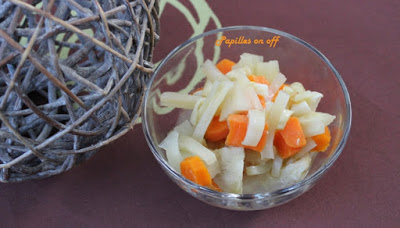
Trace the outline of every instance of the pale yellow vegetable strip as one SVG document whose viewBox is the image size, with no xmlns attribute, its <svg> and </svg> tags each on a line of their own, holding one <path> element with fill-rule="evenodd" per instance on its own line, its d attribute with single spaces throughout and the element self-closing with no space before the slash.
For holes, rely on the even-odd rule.
<svg viewBox="0 0 400 228">
<path fill-rule="evenodd" d="M 272 166 L 271 175 L 274 177 L 279 177 L 280 175 L 281 170 L 283 162 L 283 160 L 276 152 L 275 150 L 275 157 L 274 157 Z"/>
<path fill-rule="evenodd" d="M 311 137 L 317 135 L 323 134 L 325 131 L 325 126 L 321 120 L 317 119 L 312 119 L 312 120 L 301 122 L 301 124 L 303 131 L 305 137 Z"/>
<path fill-rule="evenodd" d="M 216 83 L 211 83 L 208 90 L 207 95 L 206 97 L 205 95 L 205 99 L 202 105 L 198 108 L 197 115 L 198 117 L 202 116 L 202 115 L 207 107 L 208 107 L 208 103 L 209 105 L 213 99 L 213 98 L 218 91 L 219 85 L 220 87 L 220 82 L 214 82 Z"/>
<path fill-rule="evenodd" d="M 247 75 L 251 74 L 251 70 L 247 67 L 248 68 L 240 68 L 233 70 L 232 70 L 226 74 L 226 77 L 230 80 L 237 83 L 246 84 L 250 83 L 250 81 L 247 76 Z"/>
<path fill-rule="evenodd" d="M 203 90 L 201 90 L 202 94 L 200 94 L 204 97 L 207 97 L 211 90 L 213 85 L 213 82 L 210 80 L 206 80 L 205 84 L 204 85 Z"/>
<path fill-rule="evenodd" d="M 215 154 L 210 150 L 194 139 L 192 137 L 188 136 L 181 135 L 179 138 L 179 149 L 183 151 L 186 151 L 196 156 L 199 156 L 206 164 L 207 165 L 213 165 L 213 163 L 218 161 L 217 160 Z"/>
<path fill-rule="evenodd" d="M 256 65 L 256 70 L 255 74 L 264 76 L 269 82 L 273 81 L 280 71 L 279 68 L 279 64 L 277 60 L 272 60 L 268 62 L 258 62 Z"/>
<path fill-rule="evenodd" d="M 242 145 L 249 146 L 257 146 L 263 134 L 263 133 L 265 126 L 265 112 L 260 110 L 249 110 L 248 113 L 248 125 L 245 137 L 243 141 L 242 140 Z"/>
<path fill-rule="evenodd" d="M 261 152 L 261 159 L 270 159 L 274 158 L 273 148 L 273 144 L 275 133 L 276 128 L 281 116 L 283 111 L 286 107 L 287 104 L 289 100 L 289 95 L 282 91 L 280 91 L 274 103 L 271 108 L 271 111 L 269 112 L 268 119 L 267 124 L 268 122 L 268 133 L 266 145 L 266 149 Z"/>
<path fill-rule="evenodd" d="M 279 89 L 285 82 L 286 81 L 286 77 L 281 73 L 278 73 L 278 74 L 272 82 L 271 81 L 270 90 L 274 93 L 276 93 Z"/>
<path fill-rule="evenodd" d="M 293 111 L 285 109 L 284 109 L 281 116 L 278 124 L 276 128 L 276 130 L 280 130 L 285 129 L 283 128 L 287 125 L 286 124 L 290 117 L 293 113 Z"/>
<path fill-rule="evenodd" d="M 263 62 L 263 56 L 251 54 L 249 53 L 242 53 L 244 54 L 240 55 L 240 59 L 238 63 L 232 67 L 232 69 L 236 69 L 241 68 L 246 66 L 250 68 L 252 73 L 255 74 L 256 70 L 257 63 L 259 63 Z"/>
<path fill-rule="evenodd" d="M 291 106 L 291 110 L 293 111 L 293 116 L 294 116 L 298 117 L 303 115 L 309 112 L 311 112 L 311 108 L 310 107 L 306 101 L 301 101 L 300 103 L 296 103 Z"/>
<path fill-rule="evenodd" d="M 268 96 L 268 85 L 256 83 L 252 83 L 252 87 L 253 86 L 255 91 L 258 95 L 262 95 L 265 98 L 269 97 Z"/>
<path fill-rule="evenodd" d="M 246 89 L 246 93 L 250 103 L 252 107 L 252 109 L 263 110 L 263 107 L 258 97 L 256 92 L 253 87 L 249 84 Z"/>
<path fill-rule="evenodd" d="M 287 165 L 292 163 L 297 160 L 301 158 L 306 154 L 312 150 L 317 144 L 310 138 L 307 138 L 306 141 L 307 141 L 305 146 L 296 154 L 288 160 Z"/>
<path fill-rule="evenodd" d="M 223 147 L 216 152 L 218 155 L 221 170 L 221 174 L 216 176 L 215 181 L 222 190 L 226 192 L 241 194 L 243 190 L 243 181 L 244 159 L 245 155 L 243 147 Z"/>
<path fill-rule="evenodd" d="M 207 79 L 211 80 L 212 82 L 219 81 L 228 81 L 228 78 L 220 71 L 218 69 L 213 62 L 207 59 L 201 67 L 202 72 L 206 75 Z"/>
<path fill-rule="evenodd" d="M 302 83 L 299 82 L 295 82 L 291 84 L 290 87 L 291 88 L 297 93 L 304 92 L 305 90 L 304 85 L 303 87 Z"/>
<path fill-rule="evenodd" d="M 196 103 L 202 97 L 190 95 L 177 93 L 175 92 L 165 92 L 161 94 L 160 98 L 160 102 L 162 106 L 166 106 L 171 107 L 186 109 L 193 109 Z"/>
<path fill-rule="evenodd" d="M 174 130 L 169 133 L 168 134 L 166 138 L 159 144 L 159 147 L 165 150 L 166 152 L 167 161 L 174 170 L 180 173 L 180 163 L 183 159 L 179 149 L 178 141 L 179 137 L 179 133 Z"/>
<path fill-rule="evenodd" d="M 203 98 L 196 102 L 196 103 L 191 114 L 190 121 L 191 124 L 196 125 L 199 118 L 199 111 L 204 102 L 205 98 Z"/>
<path fill-rule="evenodd" d="M 233 83 L 229 81 L 225 82 L 219 83 L 218 82 L 214 83 L 214 86 L 216 91 L 214 95 L 211 92 L 212 100 L 207 104 L 206 102 L 202 105 L 206 105 L 208 106 L 204 109 L 196 126 L 193 134 L 193 138 L 199 141 L 203 140 L 204 135 L 219 106 L 220 106 L 229 91 L 233 86 Z"/>
</svg>

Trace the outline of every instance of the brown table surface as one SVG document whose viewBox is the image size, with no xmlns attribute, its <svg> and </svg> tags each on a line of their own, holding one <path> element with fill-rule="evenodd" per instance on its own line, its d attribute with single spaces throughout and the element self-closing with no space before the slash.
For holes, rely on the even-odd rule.
<svg viewBox="0 0 400 228">
<path fill-rule="evenodd" d="M 176 46 L 195 33 L 216 28 L 219 22 L 201 25 L 215 14 L 222 26 L 243 25 L 254 25 L 270 27 L 285 31 L 308 41 L 328 57 L 341 74 L 350 92 L 353 111 L 353 124 L 347 146 L 335 164 L 318 184 L 305 194 L 287 204 L 268 210 L 253 212 L 235 212 L 212 207 L 197 200 L 182 191 L 163 173 L 146 144 L 140 124 L 119 140 L 101 150 L 92 159 L 64 174 L 46 179 L 14 184 L 0 184 L 0 225 L 39 226 L 81 225 L 90 226 L 147 226 L 224 225 L 243 225 L 256 226 L 277 225 L 281 226 L 294 225 L 308 226 L 313 225 L 343 226 L 366 225 L 376 226 L 380 225 L 393 226 L 400 223 L 400 101 L 400 79 L 399 75 L 400 45 L 400 4 L 399 0 L 365 1 L 345 0 L 261 1 L 211 1 L 197 0 L 180 2 L 169 0 L 160 3 L 172 2 L 163 6 L 161 39 L 155 53 L 156 60 L 160 60 Z M 184 15 L 188 13 L 193 15 L 197 25 L 188 23 Z"/>
</svg>

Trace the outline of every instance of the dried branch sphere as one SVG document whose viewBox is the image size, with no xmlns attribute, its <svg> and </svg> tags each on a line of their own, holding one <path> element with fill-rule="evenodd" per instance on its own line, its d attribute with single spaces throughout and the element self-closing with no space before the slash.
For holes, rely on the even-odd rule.
<svg viewBox="0 0 400 228">
<path fill-rule="evenodd" d="M 69 170 L 73 165 L 87 159 L 94 154 L 97 149 L 115 140 L 132 128 L 139 113 L 146 81 L 153 70 L 152 55 L 154 46 L 159 37 L 158 0 L 16 0 L 0 1 L 0 178 L 0 182 L 14 182 L 50 176 Z"/>
</svg>

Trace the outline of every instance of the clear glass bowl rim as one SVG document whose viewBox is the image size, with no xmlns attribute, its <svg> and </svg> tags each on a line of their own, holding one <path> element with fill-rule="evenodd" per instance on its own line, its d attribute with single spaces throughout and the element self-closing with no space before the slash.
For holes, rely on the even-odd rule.
<svg viewBox="0 0 400 228">
<path fill-rule="evenodd" d="M 147 142 L 153 154 L 158 161 L 169 173 L 172 177 L 178 179 L 190 188 L 195 189 L 198 193 L 220 198 L 235 200 L 246 200 L 272 198 L 288 194 L 307 185 L 311 185 L 325 173 L 337 159 L 343 150 L 348 138 L 350 132 L 352 117 L 351 103 L 348 91 L 342 78 L 338 72 L 328 59 L 318 50 L 308 43 L 293 35 L 275 29 L 258 26 L 230 26 L 209 31 L 193 37 L 174 48 L 161 62 L 157 67 L 151 78 L 147 84 L 147 89 L 144 96 L 144 103 L 142 106 L 142 127 Z M 189 45 L 204 37 L 222 32 L 231 31 L 235 30 L 254 30 L 272 33 L 285 37 L 306 47 L 322 59 L 333 72 L 339 83 L 343 92 L 346 104 L 346 120 L 343 135 L 336 149 L 333 154 L 313 175 L 309 176 L 297 183 L 287 187 L 270 192 L 253 194 L 239 194 L 220 192 L 214 191 L 188 180 L 176 172 L 161 155 L 151 137 L 147 120 L 147 101 L 153 81 L 157 76 L 159 72 L 168 61 L 178 52 Z"/>
</svg>

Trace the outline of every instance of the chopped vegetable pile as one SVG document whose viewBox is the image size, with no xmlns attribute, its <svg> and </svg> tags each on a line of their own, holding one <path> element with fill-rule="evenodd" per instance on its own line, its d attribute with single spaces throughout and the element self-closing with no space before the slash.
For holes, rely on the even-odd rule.
<svg viewBox="0 0 400 228">
<path fill-rule="evenodd" d="M 160 98 L 161 105 L 177 108 L 192 110 L 190 119 L 184 121 L 171 130 L 159 146 L 166 151 L 166 155 L 168 162 L 173 169 L 189 180 L 213 190 L 240 194 L 245 193 L 259 193 L 278 189 L 296 183 L 305 177 L 316 154 L 324 151 L 329 147 L 331 138 L 328 126 L 336 117 L 329 114 L 315 111 L 324 94 L 305 89 L 301 83 L 297 82 L 286 84 L 286 77 L 280 72 L 278 61 L 274 60 L 265 63 L 262 56 L 243 53 L 238 64 L 226 58 L 215 64 L 208 60 L 202 65 L 202 70 L 206 77 L 205 84 L 189 94 L 184 94 L 173 92 L 164 92 Z"/>
</svg>

